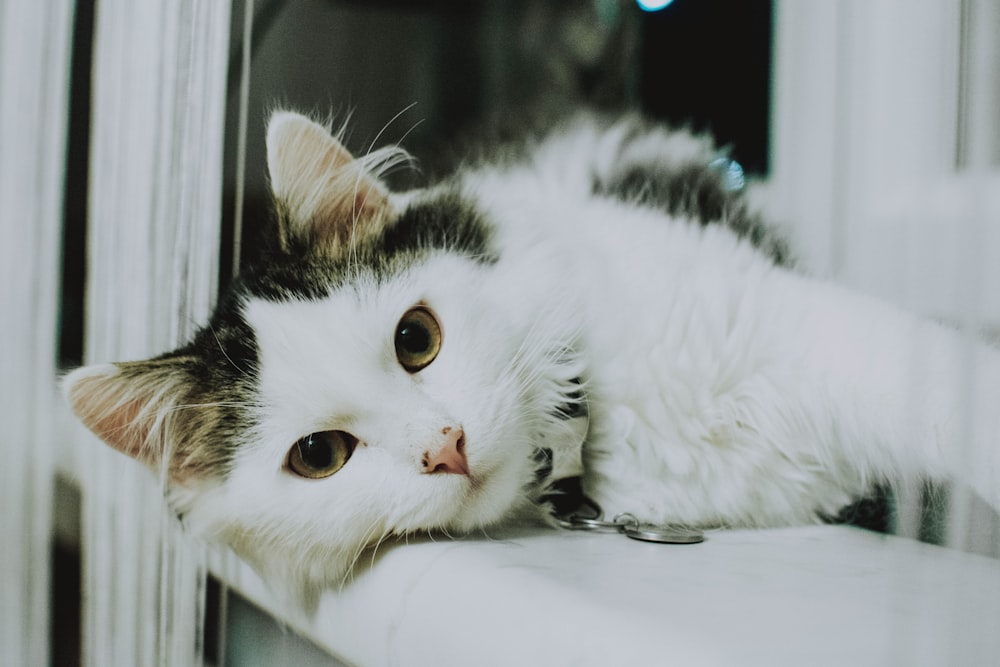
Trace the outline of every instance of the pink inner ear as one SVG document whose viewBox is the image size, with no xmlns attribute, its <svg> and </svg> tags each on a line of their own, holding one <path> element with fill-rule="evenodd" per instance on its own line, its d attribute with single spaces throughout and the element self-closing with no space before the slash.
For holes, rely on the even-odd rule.
<svg viewBox="0 0 1000 667">
<path fill-rule="evenodd" d="M 315 197 L 317 188 L 325 187 L 336 174 L 354 161 L 353 156 L 322 126 L 298 114 L 285 112 L 274 115 L 269 124 L 267 139 L 268 167 L 275 196 L 294 206 Z"/>
<path fill-rule="evenodd" d="M 386 196 L 377 186 L 373 186 L 367 179 L 363 179 L 354 195 L 353 211 L 357 218 L 362 219 L 370 220 L 381 213 L 384 210 L 388 203 Z"/>
<path fill-rule="evenodd" d="M 155 448 L 148 446 L 147 441 L 152 425 L 151 421 L 156 418 L 155 406 L 149 406 L 148 402 L 152 397 L 145 398 L 141 396 L 126 398 L 123 394 L 135 389 L 129 386 L 134 381 L 121 376 L 114 367 L 110 365 L 110 369 L 101 374 L 80 375 L 91 369 L 81 369 L 67 378 L 68 397 L 75 413 L 86 426 L 103 441 L 119 451 L 148 465 L 154 466 L 159 463 L 159 453 Z"/>
<path fill-rule="evenodd" d="M 97 419 L 91 428 L 97 436 L 116 449 L 129 456 L 149 465 L 155 465 L 158 461 L 158 454 L 146 445 L 149 433 L 148 425 L 140 422 L 141 404 L 138 400 L 131 400 Z"/>
<path fill-rule="evenodd" d="M 360 228 L 377 225 L 389 204 L 385 189 L 324 127 L 300 115 L 284 112 L 274 115 L 269 126 L 267 139 L 268 163 L 274 196 L 285 204 L 293 230 L 310 238 L 341 242 Z"/>
</svg>

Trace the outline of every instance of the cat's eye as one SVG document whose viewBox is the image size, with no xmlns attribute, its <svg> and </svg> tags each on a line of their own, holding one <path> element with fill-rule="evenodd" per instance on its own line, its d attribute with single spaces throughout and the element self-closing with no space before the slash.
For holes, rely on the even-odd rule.
<svg viewBox="0 0 1000 667">
<path fill-rule="evenodd" d="M 441 327 L 434 313 L 427 306 L 419 305 L 407 311 L 400 320 L 396 329 L 394 343 L 398 361 L 405 370 L 414 374 L 432 363 L 439 353 L 442 342 L 442 332 Z"/>
<path fill-rule="evenodd" d="M 356 437 L 344 431 L 324 431 L 313 433 L 298 440 L 291 448 L 288 455 L 287 466 L 291 471 L 303 477 L 316 479 L 330 476 L 342 468 L 350 457 L 358 441 Z"/>
</svg>

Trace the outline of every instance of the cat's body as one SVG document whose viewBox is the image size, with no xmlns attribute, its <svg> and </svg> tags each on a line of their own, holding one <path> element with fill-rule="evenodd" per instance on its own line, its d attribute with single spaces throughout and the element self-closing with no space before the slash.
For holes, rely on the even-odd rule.
<svg viewBox="0 0 1000 667">
<path fill-rule="evenodd" d="M 575 436 L 582 414 L 590 416 L 583 448 L 584 491 L 610 513 L 629 512 L 645 521 L 706 526 L 784 525 L 822 520 L 870 491 L 877 482 L 958 478 L 1000 508 L 1000 354 L 949 330 L 788 268 L 783 244 L 749 214 L 703 140 L 646 126 L 633 118 L 610 125 L 581 116 L 538 143 L 467 167 L 428 189 L 392 195 L 321 127 L 293 114 L 277 114 L 269 128 L 268 153 L 279 218 L 273 251 L 248 271 L 192 345 L 154 361 L 80 369 L 66 383 L 75 409 L 93 430 L 121 450 L 156 466 L 167 458 L 175 503 L 192 525 L 222 537 L 268 575 L 307 588 L 337 583 L 360 552 L 386 535 L 436 529 L 467 532 L 515 517 L 545 516 L 537 452 Z M 294 444 L 315 432 L 336 455 L 303 472 Z"/>
</svg>

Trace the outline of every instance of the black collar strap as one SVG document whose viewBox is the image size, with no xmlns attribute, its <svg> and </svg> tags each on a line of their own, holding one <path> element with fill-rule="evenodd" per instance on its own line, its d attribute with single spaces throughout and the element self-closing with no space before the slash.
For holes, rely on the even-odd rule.
<svg viewBox="0 0 1000 667">
<path fill-rule="evenodd" d="M 572 411 L 559 410 L 561 428 L 554 434 L 549 436 L 534 455 L 538 465 L 536 480 L 540 493 L 538 501 L 551 506 L 553 514 L 558 518 L 574 515 L 599 516 L 600 512 L 595 503 L 584 494 L 582 487 L 582 477 L 583 471 L 582 450 L 589 428 L 589 416 L 585 408 Z"/>
<path fill-rule="evenodd" d="M 538 502 L 548 506 L 554 522 L 561 527 L 573 530 L 593 530 L 619 532 L 633 539 L 650 542 L 677 544 L 700 543 L 704 538 L 700 530 L 678 526 L 660 526 L 642 523 L 630 514 L 619 514 L 609 521 L 604 520 L 602 508 L 584 493 L 582 486 L 582 450 L 589 428 L 589 417 L 585 408 L 570 412 L 562 409 L 559 414 L 565 427 L 549 438 L 536 450 Z"/>
</svg>

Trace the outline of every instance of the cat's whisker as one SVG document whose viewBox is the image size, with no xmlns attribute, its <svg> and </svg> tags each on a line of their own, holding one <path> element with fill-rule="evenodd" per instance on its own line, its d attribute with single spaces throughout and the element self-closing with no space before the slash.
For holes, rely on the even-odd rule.
<svg viewBox="0 0 1000 667">
<path fill-rule="evenodd" d="M 479 530 L 483 537 L 488 541 L 494 543 L 502 543 L 506 541 L 504 540 L 498 539 L 491 534 L 489 530 L 490 526 L 482 525 Z"/>
<path fill-rule="evenodd" d="M 375 566 L 378 549 L 391 533 L 389 529 L 384 530 L 371 549 L 371 556 L 369 566 L 371 569 Z"/>
<path fill-rule="evenodd" d="M 248 378 L 252 379 L 250 374 L 235 362 L 229 355 L 221 341 L 215 328 L 210 321 L 208 327 L 212 334 L 218 347 L 226 361 L 239 373 Z"/>
<path fill-rule="evenodd" d="M 247 402 L 225 401 L 207 401 L 209 402 L 175 404 L 161 410 L 161 413 L 173 413 L 188 410 L 193 410 L 209 408 L 231 407 L 248 409 L 256 407 L 254 404 Z"/>
<path fill-rule="evenodd" d="M 416 106 L 417 102 L 414 101 L 402 109 L 386 122 L 376 135 L 370 144 L 367 153 L 369 156 L 373 151 L 374 147 L 378 142 L 384 132 L 388 129 L 390 125 L 407 112 Z"/>
<path fill-rule="evenodd" d="M 397 146 L 400 146 L 401 153 L 394 155 L 392 159 L 386 161 L 380 169 L 378 175 L 382 177 L 386 176 L 392 172 L 397 166 L 404 165 L 419 172 L 421 172 L 414 157 L 401 148 L 401 145 L 412 132 L 424 122 L 424 119 L 417 119 L 403 134 L 397 142 Z"/>
<path fill-rule="evenodd" d="M 350 566 L 350 572 L 354 572 L 362 555 L 367 550 L 371 549 L 376 550 L 383 540 L 390 534 L 392 529 L 384 524 L 384 522 L 380 521 L 371 523 L 359 542 L 358 546 L 349 560 Z M 381 529 L 381 535 L 377 541 L 373 544 L 373 536 L 379 533 Z M 372 564 L 374 564 L 374 552 L 372 555 Z"/>
</svg>

